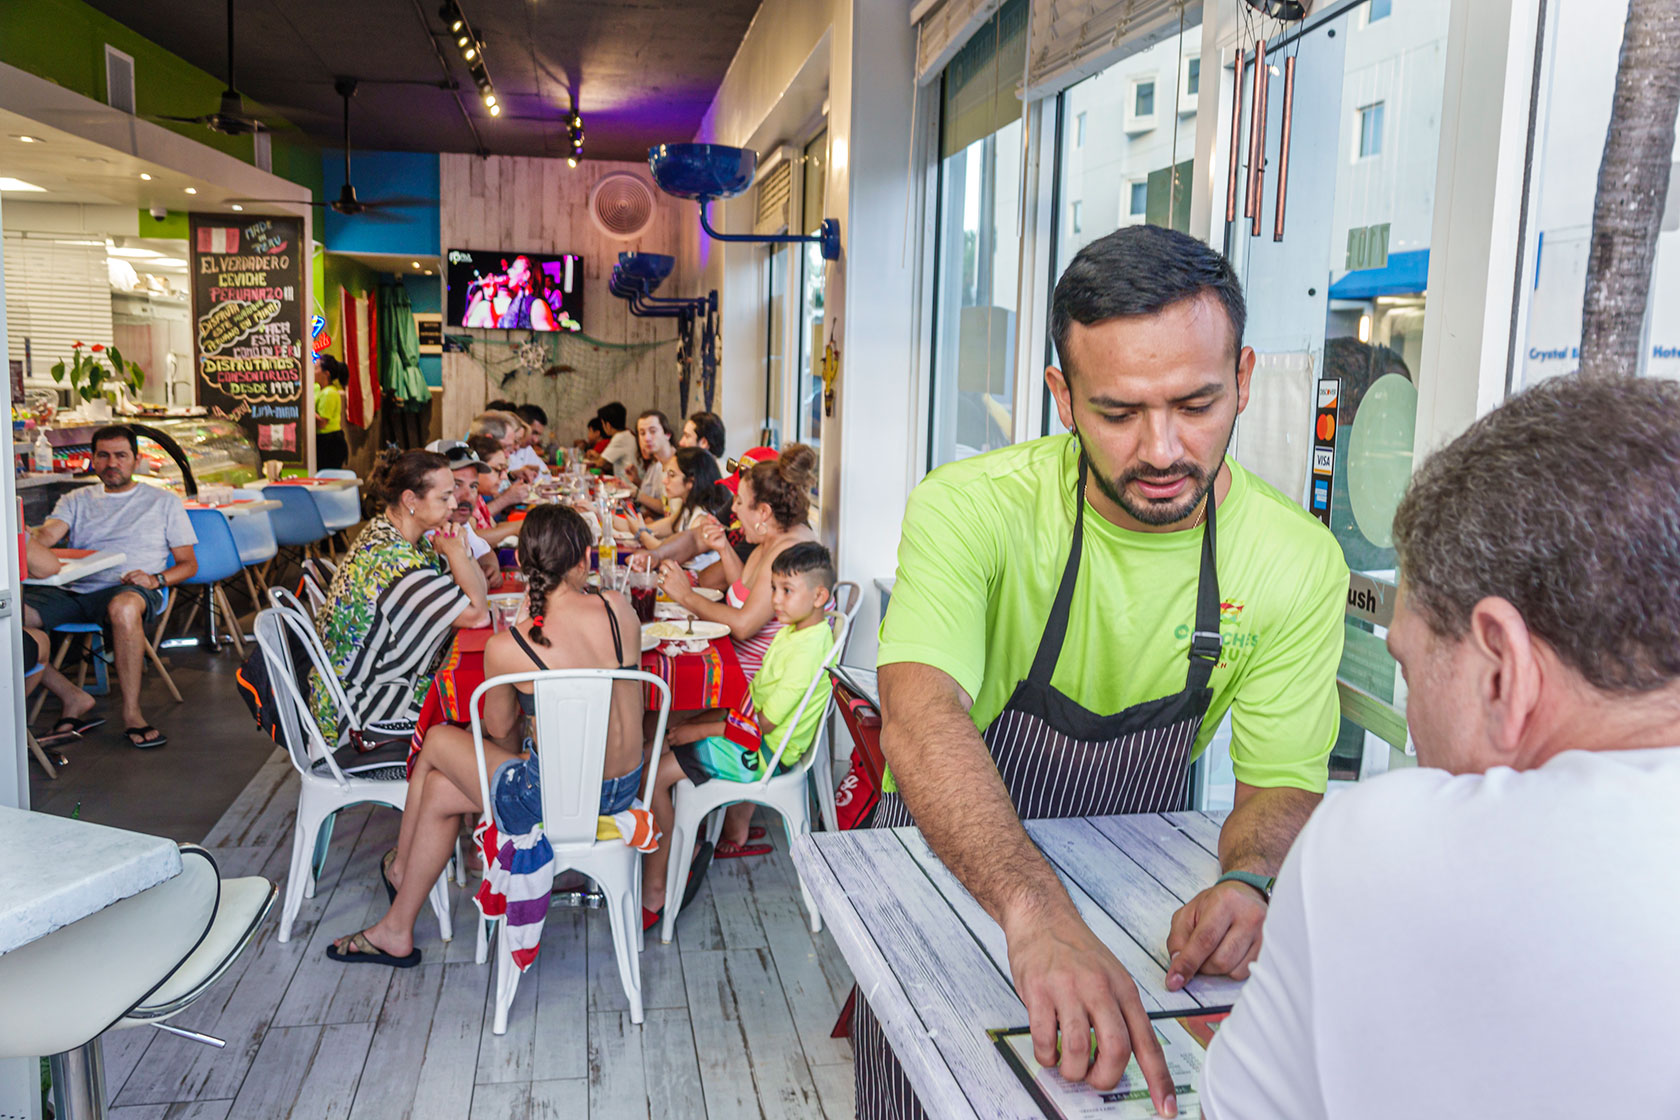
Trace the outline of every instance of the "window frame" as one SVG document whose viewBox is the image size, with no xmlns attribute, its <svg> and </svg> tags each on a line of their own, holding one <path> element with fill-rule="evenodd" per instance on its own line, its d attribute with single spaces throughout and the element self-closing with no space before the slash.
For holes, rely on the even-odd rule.
<svg viewBox="0 0 1680 1120">
<path fill-rule="evenodd" d="M 1202 54 L 1198 53 L 1185 56 L 1181 59 L 1177 103 L 1177 115 L 1182 117 L 1196 114 L 1199 110 L 1199 93 L 1201 82 L 1201 68 Z M 1191 71 L 1192 63 L 1196 69 L 1196 90 L 1190 90 Z"/>
<path fill-rule="evenodd" d="M 1357 107 L 1355 111 L 1355 142 L 1353 147 L 1355 163 L 1383 156 L 1383 135 L 1386 125 L 1386 99 L 1380 99 Z M 1366 142 L 1368 136 L 1375 139 L 1375 147 L 1367 151 Z M 1366 123 L 1374 119 L 1375 127 L 1367 133 Z"/>
<path fill-rule="evenodd" d="M 1160 86 L 1158 73 L 1132 75 L 1128 81 L 1124 118 L 1125 130 L 1129 135 L 1151 131 L 1159 127 L 1160 105 Z M 1138 98 L 1141 88 L 1146 85 L 1150 86 L 1151 110 L 1147 115 L 1137 112 Z"/>
</svg>

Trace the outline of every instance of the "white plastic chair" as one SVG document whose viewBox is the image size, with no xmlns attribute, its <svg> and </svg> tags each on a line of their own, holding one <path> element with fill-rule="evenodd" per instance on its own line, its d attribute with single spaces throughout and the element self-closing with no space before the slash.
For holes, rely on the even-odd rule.
<svg viewBox="0 0 1680 1120">
<path fill-rule="evenodd" d="M 222 880 L 208 850 L 183 844 L 179 874 L 0 956 L 0 1060 L 50 1054 L 58 1115 L 82 1120 L 105 1115 L 105 1091 L 99 1050 L 101 1035 L 110 1030 L 149 1025 L 220 1049 L 224 1040 L 166 1023 L 197 1000 L 226 970 L 253 938 L 276 897 L 274 885 L 260 877 Z"/>
<path fill-rule="evenodd" d="M 839 831 L 830 728 L 831 713 L 825 713 L 821 730 L 812 749 L 819 753 L 812 764 L 811 776 L 825 830 L 832 832 Z M 851 622 L 855 617 L 862 600 L 861 585 L 852 581 L 841 581 L 835 584 L 833 595 L 833 610 L 846 617 L 846 625 L 843 636 L 838 643 L 839 653 L 835 663 L 843 663 L 852 632 Z"/>
<path fill-rule="evenodd" d="M 290 867 L 278 938 L 286 942 L 304 897 L 313 897 L 315 884 L 315 857 L 322 828 L 338 811 L 358 803 L 382 804 L 401 811 L 405 806 L 408 787 L 405 759 L 360 762 L 348 757 L 341 761 L 322 737 L 304 696 L 289 644 L 296 640 L 314 660 L 319 648 L 309 622 L 289 610 L 269 608 L 259 612 L 254 627 L 255 637 L 262 650 L 276 701 L 282 743 L 301 779 Z M 440 876 L 429 895 L 444 941 L 452 939 L 446 876 Z M 329 666 L 323 676 L 335 680 Z"/>
<path fill-rule="evenodd" d="M 835 629 L 835 642 L 813 676 L 792 716 L 771 734 L 780 738 L 763 776 L 751 783 L 714 779 L 698 786 L 685 776 L 672 787 L 674 817 L 666 875 L 666 900 L 661 928 L 661 941 L 668 944 L 672 939 L 699 828 L 715 813 L 709 835 L 714 847 L 723 826 L 722 808 L 745 801 L 771 808 L 780 814 L 789 842 L 811 831 L 807 780 L 819 759 L 827 759 L 827 749 L 818 749 L 826 737 L 828 708 L 832 700 L 827 671 L 843 650 L 857 606 L 854 601 L 851 614 L 831 615 L 830 623 Z M 817 739 L 789 772 L 777 774 L 781 758 L 808 705 L 820 702 L 825 709 L 817 727 Z M 800 888 L 813 933 L 821 932 L 821 916 L 801 876 Z M 815 699 L 819 689 L 824 693 L 821 700 Z"/>
<path fill-rule="evenodd" d="M 597 822 L 614 683 L 626 680 L 658 688 L 660 707 L 652 749 L 645 768 L 642 801 L 650 800 L 670 708 L 670 688 L 660 677 L 637 670 L 612 669 L 536 670 L 490 678 L 472 692 L 470 707 L 484 818 L 491 819 L 492 809 L 481 719 L 481 699 L 493 687 L 531 682 L 534 700 L 534 738 L 540 758 L 540 789 L 544 833 L 554 851 L 556 875 L 573 869 L 591 878 L 605 895 L 620 976 L 634 1024 L 644 1022 L 639 957 L 643 939 L 641 912 L 642 853 L 619 839 L 597 840 Z M 493 1034 L 503 1035 L 520 974 L 505 936 L 497 939 Z M 500 919 L 481 921 L 477 962 L 485 962 L 489 937 Z"/>
</svg>

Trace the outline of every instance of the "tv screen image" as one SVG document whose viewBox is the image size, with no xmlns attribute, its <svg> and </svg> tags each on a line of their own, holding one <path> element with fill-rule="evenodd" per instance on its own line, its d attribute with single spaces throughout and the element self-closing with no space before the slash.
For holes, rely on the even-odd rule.
<svg viewBox="0 0 1680 1120">
<path fill-rule="evenodd" d="M 453 327 L 576 331 L 580 330 L 583 277 L 581 256 L 570 254 L 560 255 L 452 249 L 447 252 L 447 321 Z"/>
</svg>

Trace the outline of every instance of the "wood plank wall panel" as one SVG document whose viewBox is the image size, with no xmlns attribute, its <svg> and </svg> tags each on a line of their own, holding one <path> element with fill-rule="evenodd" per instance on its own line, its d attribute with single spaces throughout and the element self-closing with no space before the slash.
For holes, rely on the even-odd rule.
<svg viewBox="0 0 1680 1120">
<path fill-rule="evenodd" d="M 652 185 L 645 164 L 586 160 L 573 170 L 563 160 L 442 154 L 440 161 L 442 249 L 456 248 L 581 254 L 584 274 L 583 332 L 608 343 L 642 343 L 676 336 L 673 320 L 635 318 L 607 289 L 607 280 L 620 252 L 637 251 L 677 254 L 683 223 L 697 223 L 697 206 L 658 193 L 655 219 L 641 238 L 626 242 L 606 237 L 588 215 L 589 193 L 601 178 L 612 171 L 633 170 Z M 561 361 L 577 365 L 580 372 L 553 379 L 521 372 L 506 386 L 498 384 L 512 354 L 506 348 L 475 342 L 473 354 L 443 354 L 443 433 L 457 437 L 488 400 L 500 397 L 542 405 L 565 443 L 582 436 L 587 419 L 606 401 L 622 400 L 632 417 L 649 406 L 664 410 L 680 428 L 674 346 L 628 355 L 578 346 L 575 339 L 561 343 Z M 452 333 L 467 333 L 490 342 L 522 338 L 524 333 L 446 328 Z M 661 289 L 660 295 L 692 295 L 679 271 Z M 489 356 L 489 374 L 481 357 Z"/>
</svg>

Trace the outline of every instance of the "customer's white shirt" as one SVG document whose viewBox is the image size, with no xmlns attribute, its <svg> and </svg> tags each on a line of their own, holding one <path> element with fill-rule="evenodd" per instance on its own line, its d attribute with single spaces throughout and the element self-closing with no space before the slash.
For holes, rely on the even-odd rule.
<svg viewBox="0 0 1680 1120">
<path fill-rule="evenodd" d="M 614 474 L 621 479 L 627 477 L 630 469 L 638 460 L 639 450 L 636 435 L 626 429 L 615 433 L 602 453 L 603 458 L 612 466 Z"/>
<path fill-rule="evenodd" d="M 528 468 L 535 468 L 541 473 L 547 473 L 546 464 L 535 450 L 528 446 L 522 446 L 515 449 L 508 457 L 508 468 L 511 473 Z"/>
<path fill-rule="evenodd" d="M 1209 1120 L 1410 1120 L 1440 1118 L 1680 1117 L 1680 967 L 1680 747 L 1660 750 L 1564 753 L 1536 770 L 1455 777 L 1430 769 L 1394 773 L 1335 796 L 1315 813 L 1286 860 L 1264 929 L 1264 946 L 1235 1010 L 1216 1036 L 1206 1061 L 1201 1104 Z"/>
</svg>

